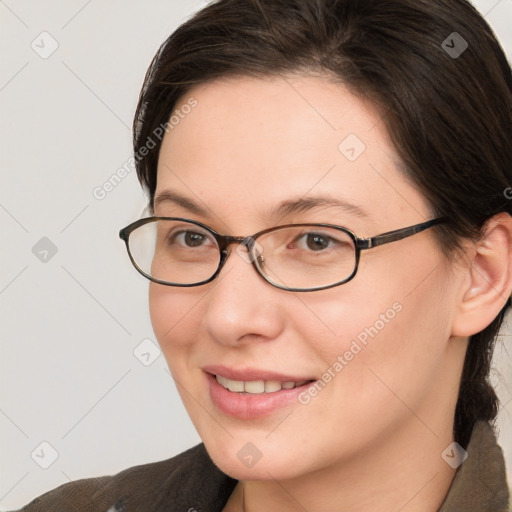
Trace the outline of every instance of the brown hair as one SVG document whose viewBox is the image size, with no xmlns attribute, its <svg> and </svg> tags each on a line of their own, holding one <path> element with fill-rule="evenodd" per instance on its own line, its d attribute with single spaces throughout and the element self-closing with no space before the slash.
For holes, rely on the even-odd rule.
<svg viewBox="0 0 512 512">
<path fill-rule="evenodd" d="M 149 205 L 152 212 L 161 139 L 156 140 L 156 147 L 141 157 L 141 151 L 168 120 L 178 100 L 193 86 L 223 77 L 236 75 L 260 77 L 296 73 L 320 73 L 345 85 L 352 93 L 370 99 L 383 115 L 383 121 L 403 165 L 403 173 L 424 195 L 431 206 L 432 216 L 448 216 L 451 222 L 435 228 L 436 239 L 449 258 L 465 238 L 477 239 L 489 218 L 500 212 L 512 213 L 512 203 L 503 194 L 512 182 L 512 72 L 503 51 L 492 30 L 475 8 L 467 0 L 218 0 L 209 5 L 183 24 L 163 43 L 148 69 L 134 120 L 134 145 L 139 180 L 149 194 Z M 498 411 L 498 398 L 488 379 L 495 339 L 505 313 L 505 307 L 487 328 L 471 337 L 464 365 L 454 423 L 454 437 L 459 444 L 466 447 L 476 420 L 494 420 Z"/>
</svg>

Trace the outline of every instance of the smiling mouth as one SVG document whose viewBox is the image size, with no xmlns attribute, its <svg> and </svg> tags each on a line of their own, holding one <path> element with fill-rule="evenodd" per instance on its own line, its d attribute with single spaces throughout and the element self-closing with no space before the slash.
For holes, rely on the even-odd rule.
<svg viewBox="0 0 512 512">
<path fill-rule="evenodd" d="M 261 394 L 266 393 L 274 393 L 283 390 L 288 390 L 296 388 L 312 382 L 312 380 L 305 380 L 297 382 L 290 381 L 286 382 L 283 382 L 271 380 L 241 381 L 229 379 L 220 375 L 215 375 L 216 381 L 223 387 L 229 391 L 236 393 Z"/>
</svg>

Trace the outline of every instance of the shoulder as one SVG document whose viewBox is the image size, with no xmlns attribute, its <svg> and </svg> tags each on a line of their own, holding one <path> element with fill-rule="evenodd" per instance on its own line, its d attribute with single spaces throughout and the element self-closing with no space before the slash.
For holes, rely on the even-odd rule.
<svg viewBox="0 0 512 512">
<path fill-rule="evenodd" d="M 71 510 L 75 512 L 122 512 L 143 511 L 147 512 L 170 510 L 168 506 L 173 505 L 172 510 L 209 510 L 213 511 L 220 510 L 228 498 L 237 482 L 220 471 L 211 460 L 202 443 L 172 458 L 157 462 L 128 468 L 115 475 L 78 480 L 64 484 L 35 499 L 17 512 L 63 512 Z"/>
</svg>

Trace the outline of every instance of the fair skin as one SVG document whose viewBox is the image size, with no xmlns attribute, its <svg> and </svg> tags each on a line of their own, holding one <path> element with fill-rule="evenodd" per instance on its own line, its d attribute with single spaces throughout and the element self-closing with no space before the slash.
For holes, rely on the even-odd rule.
<svg viewBox="0 0 512 512">
<path fill-rule="evenodd" d="M 191 288 L 179 288 L 150 283 L 150 310 L 153 327 L 186 408 L 214 463 L 239 482 L 223 511 L 260 511 L 357 512 L 434 512 L 439 508 L 456 473 L 440 456 L 452 441 L 453 417 L 468 336 L 483 329 L 496 316 L 512 289 L 510 245 L 512 229 L 510 216 L 496 217 L 487 235 L 479 244 L 468 243 L 462 258 L 449 263 L 435 242 L 431 229 L 404 240 L 363 252 L 356 278 L 341 286 L 305 294 L 281 290 L 266 283 L 232 245 L 227 263 L 213 283 Z M 159 158 L 156 196 L 169 189 L 208 210 L 203 215 L 168 201 L 157 206 L 154 215 L 184 217 L 202 222 L 222 234 L 245 236 L 282 223 L 323 222 L 345 226 L 364 238 L 431 219 L 425 198 L 404 177 L 395 164 L 397 158 L 377 111 L 342 87 L 320 77 L 293 77 L 260 80 L 245 78 L 226 79 L 193 88 L 182 101 L 194 96 L 198 104 L 164 139 Z M 357 336 L 397 303 L 401 309 L 306 406 L 296 400 L 261 417 L 247 419 L 226 413 L 211 399 L 205 366 L 220 365 L 239 370 L 260 369 L 319 380 Z M 305 196 L 341 198 L 367 211 L 366 217 L 334 207 L 319 207 L 277 218 L 270 213 L 280 202 Z M 365 143 L 366 150 L 352 163 L 337 148 L 350 133 Z M 236 454 L 249 442 L 257 448 L 262 458 L 249 468 Z"/>
</svg>

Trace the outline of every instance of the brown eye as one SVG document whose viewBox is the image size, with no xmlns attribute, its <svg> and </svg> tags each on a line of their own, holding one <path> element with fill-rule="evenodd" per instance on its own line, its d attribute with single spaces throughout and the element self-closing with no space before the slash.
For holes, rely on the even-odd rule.
<svg viewBox="0 0 512 512">
<path fill-rule="evenodd" d="M 311 233 L 303 233 L 296 237 L 292 245 L 300 249 L 306 249 L 310 251 L 316 252 L 320 252 L 326 249 L 333 248 L 339 245 L 339 241 L 338 241 L 327 235 L 320 233 L 309 232 Z"/>
<path fill-rule="evenodd" d="M 184 235 L 183 239 L 186 245 L 190 247 L 196 247 L 201 245 L 206 237 L 204 235 L 197 233 L 188 231 L 184 233 Z"/>
<path fill-rule="evenodd" d="M 314 251 L 326 249 L 329 245 L 329 240 L 321 235 L 313 234 L 308 234 L 306 240 L 306 244 L 308 248 Z"/>
<path fill-rule="evenodd" d="M 181 230 L 179 231 L 175 231 L 170 233 L 168 237 L 168 245 L 172 245 L 177 246 L 183 248 L 190 248 L 203 247 L 207 245 L 210 237 L 207 233 L 189 230 Z"/>
</svg>

